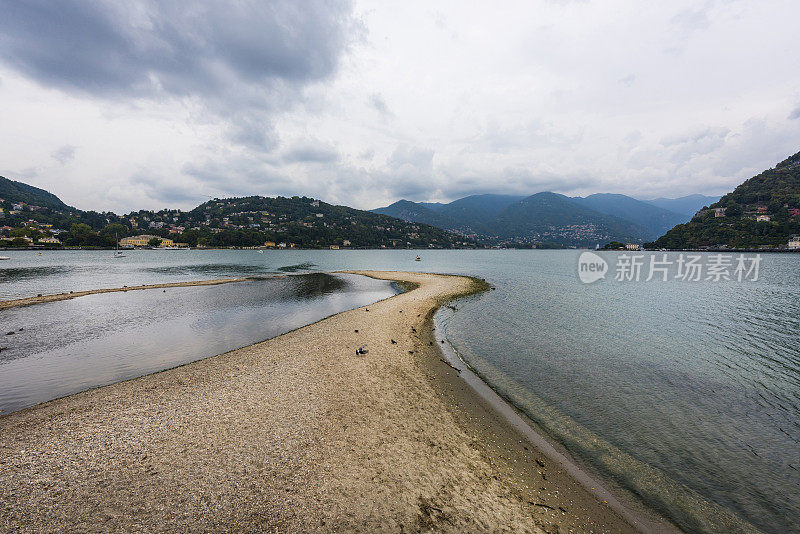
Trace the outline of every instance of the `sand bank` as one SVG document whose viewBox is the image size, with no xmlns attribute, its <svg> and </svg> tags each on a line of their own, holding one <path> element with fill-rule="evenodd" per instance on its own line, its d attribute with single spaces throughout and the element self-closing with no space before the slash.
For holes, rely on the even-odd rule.
<svg viewBox="0 0 800 534">
<path fill-rule="evenodd" d="M 180 287 L 217 285 L 248 280 L 248 278 L 228 278 L 224 279 L 203 280 L 153 284 L 114 288 L 98 289 L 55 294 L 0 301 L 0 310 L 11 308 L 64 300 L 95 294 L 117 292 L 121 292 L 150 289 Z"/>
<path fill-rule="evenodd" d="M 135 531 L 414 532 L 421 531 L 478 532 L 631 532 L 635 529 L 506 425 L 462 382 L 432 342 L 430 317 L 445 300 L 475 291 L 474 280 L 462 277 L 401 273 L 361 273 L 420 285 L 416 289 L 369 306 L 345 312 L 264 342 L 181 367 L 52 401 L 0 418 L 0 531 Z M 369 353 L 358 357 L 355 350 L 364 344 Z"/>
</svg>

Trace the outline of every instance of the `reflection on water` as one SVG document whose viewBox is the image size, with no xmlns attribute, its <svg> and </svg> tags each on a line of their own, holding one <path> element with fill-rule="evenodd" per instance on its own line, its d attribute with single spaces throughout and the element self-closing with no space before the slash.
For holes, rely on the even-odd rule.
<svg viewBox="0 0 800 534">
<path fill-rule="evenodd" d="M 348 284 L 341 278 L 323 273 L 314 273 L 303 275 L 296 275 L 288 277 L 294 284 L 294 289 L 295 293 L 298 298 L 309 299 L 342 290 Z"/>
<path fill-rule="evenodd" d="M 273 271 L 264 266 L 256 265 L 226 264 L 215 264 L 170 265 L 166 266 L 162 265 L 146 267 L 141 270 L 150 273 L 169 275 L 182 275 L 197 274 L 208 275 L 212 277 L 219 276 L 244 277 L 250 275 L 255 275 L 269 273 Z"/>
<path fill-rule="evenodd" d="M 0 283 L 7 284 L 28 280 L 33 280 L 48 276 L 53 276 L 67 272 L 72 269 L 66 266 L 35 266 L 31 267 L 22 267 L 0 268 Z"/>
<path fill-rule="evenodd" d="M 316 265 L 310 262 L 304 262 L 302 263 L 296 264 L 283 266 L 278 268 L 278 271 L 283 272 L 295 272 L 303 270 L 311 270 Z"/>
<path fill-rule="evenodd" d="M 218 354 L 264 340 L 339 312 L 372 303 L 397 293 L 390 282 L 352 275 L 292 275 L 213 286 L 183 287 L 91 295 L 70 300 L 0 311 L 3 333 L 13 330 L 16 334 L 0 336 L 0 389 L 0 410 L 7 412 L 100 385 L 116 382 Z"/>
</svg>

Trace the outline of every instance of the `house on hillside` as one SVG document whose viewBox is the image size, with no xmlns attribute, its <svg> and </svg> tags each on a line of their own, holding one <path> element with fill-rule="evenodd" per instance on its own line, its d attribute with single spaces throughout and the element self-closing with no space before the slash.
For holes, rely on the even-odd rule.
<svg viewBox="0 0 800 534">
<path fill-rule="evenodd" d="M 756 221 L 759 222 L 767 222 L 771 221 L 771 219 L 769 215 L 763 214 L 761 214 L 756 217 Z"/>
<path fill-rule="evenodd" d="M 725 216 L 726 208 L 722 207 L 724 208 L 715 208 L 714 210 L 714 214 L 716 218 L 723 217 Z"/>
<path fill-rule="evenodd" d="M 791 250 L 800 250 L 800 234 L 796 234 L 791 236 L 788 242 L 787 247 Z"/>
</svg>

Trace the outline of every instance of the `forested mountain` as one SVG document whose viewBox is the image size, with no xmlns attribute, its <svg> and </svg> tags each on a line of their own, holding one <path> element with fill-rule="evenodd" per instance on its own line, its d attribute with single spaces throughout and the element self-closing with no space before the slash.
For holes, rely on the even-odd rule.
<svg viewBox="0 0 800 534">
<path fill-rule="evenodd" d="M 647 236 L 646 231 L 638 225 L 620 218 L 604 214 L 578 204 L 566 196 L 549 192 L 542 192 L 523 199 L 508 206 L 494 217 L 490 224 L 491 229 L 501 238 L 514 241 L 525 241 L 582 246 L 590 246 L 614 239 L 630 242 L 639 242 Z"/>
<path fill-rule="evenodd" d="M 700 210 L 690 222 L 676 226 L 653 243 L 653 247 L 673 249 L 716 247 L 721 246 L 735 248 L 785 247 L 793 234 L 800 234 L 800 152 L 779 163 L 775 168 L 765 171 L 749 179 L 705 210 Z"/>
<path fill-rule="evenodd" d="M 373 212 L 398 218 L 406 221 L 419 222 L 446 229 L 454 229 L 459 226 L 459 222 L 436 210 L 428 207 L 422 203 L 417 203 L 405 200 L 401 200 L 386 207 L 373 210 Z"/>
<path fill-rule="evenodd" d="M 211 200 L 190 211 L 172 210 L 151 211 L 143 210 L 123 215 L 82 211 L 68 206 L 47 191 L 1 178 L 0 185 L 5 196 L 0 196 L 0 246 L 29 246 L 42 240 L 50 246 L 57 245 L 111 247 L 119 237 L 148 234 L 193 246 L 222 247 L 263 246 L 268 242 L 306 248 L 346 247 L 427 248 L 471 247 L 476 244 L 469 239 L 423 223 L 410 222 L 384 215 L 331 204 L 305 197 L 249 197 Z"/>
<path fill-rule="evenodd" d="M 577 197 L 572 198 L 553 193 L 540 193 L 529 197 L 502 195 L 476 195 L 459 199 L 448 204 L 432 203 L 416 203 L 404 200 L 387 207 L 374 210 L 412 221 L 421 221 L 470 236 L 489 244 L 508 243 L 548 243 L 564 245 L 584 246 L 600 243 L 607 239 L 640 242 L 655 238 L 673 226 L 690 218 L 623 195 L 613 194 L 596 194 L 585 198 Z"/>
<path fill-rule="evenodd" d="M 389 206 L 372 210 L 372 212 L 386 214 L 409 221 L 422 222 L 467 235 L 488 235 L 494 233 L 488 224 L 497 214 L 511 204 L 523 200 L 522 196 L 484 194 L 465 197 L 446 204 L 440 203 L 418 203 L 405 200 L 401 200 Z"/>
<path fill-rule="evenodd" d="M 653 205 L 622 194 L 599 193 L 583 197 L 571 197 L 572 201 L 601 213 L 618 217 L 634 223 L 648 231 L 651 237 L 650 238 L 662 235 L 676 225 L 688 221 L 691 215 L 687 216 L 660 208 Z"/>
<path fill-rule="evenodd" d="M 326 203 L 306 197 L 265 197 L 255 196 L 209 201 L 184 214 L 183 225 L 188 227 L 180 237 L 191 245 L 220 246 L 242 245 L 247 246 L 261 245 L 266 241 L 293 243 L 304 248 L 328 247 L 332 245 L 362 247 L 425 247 L 448 248 L 472 245 L 469 240 L 446 231 L 423 223 L 412 223 L 389 216 Z"/>
<path fill-rule="evenodd" d="M 52 208 L 65 209 L 71 209 L 56 196 L 42 189 L 20 182 L 11 180 L 4 177 L 0 176 L 0 198 L 7 202 L 16 203 L 22 202 L 31 205 Z"/>
</svg>

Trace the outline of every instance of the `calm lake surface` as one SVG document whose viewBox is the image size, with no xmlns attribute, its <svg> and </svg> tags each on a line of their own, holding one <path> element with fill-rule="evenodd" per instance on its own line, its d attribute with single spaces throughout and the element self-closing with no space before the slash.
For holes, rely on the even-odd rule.
<svg viewBox="0 0 800 534">
<path fill-rule="evenodd" d="M 314 273 L 261 279 L 211 286 L 183 287 L 90 295 L 74 299 L 0 311 L 0 346 L 6 347 L 0 354 L 0 410 L 8 412 L 98 386 L 125 380 L 219 354 L 271 338 L 339 312 L 369 304 L 397 293 L 392 283 L 355 275 Z M 15 335 L 2 335 L 15 330 Z"/>
<path fill-rule="evenodd" d="M 730 532 L 759 530 L 772 533 L 799 532 L 800 518 L 800 254 L 763 254 L 757 281 L 676 281 L 616 281 L 613 274 L 619 253 L 599 253 L 612 267 L 605 280 L 583 285 L 577 275 L 579 251 L 510 251 L 245 251 L 133 251 L 125 258 L 113 260 L 110 252 L 6 252 L 13 259 L 0 262 L 0 299 L 92 288 L 238 276 L 268 276 L 280 273 L 372 268 L 468 274 L 486 278 L 497 290 L 456 303 L 457 312 L 445 309 L 439 318 L 448 340 L 471 367 L 583 465 L 689 531 Z M 393 293 L 392 287 L 352 275 L 347 286 L 311 298 L 299 297 L 291 282 L 261 281 L 245 282 L 261 289 L 249 291 L 241 284 L 89 296 L 59 303 L 0 311 L 0 330 L 7 331 L 23 319 L 35 353 L 0 352 L 0 395 L 15 383 L 14 373 L 52 375 L 46 366 L 86 343 L 97 353 L 123 353 L 129 340 L 154 335 L 152 355 L 137 363 L 138 346 L 124 364 L 143 372 L 171 366 L 180 358 L 198 359 L 272 336 L 264 325 L 283 315 L 300 314 L 295 325 L 363 304 Z M 125 369 L 110 371 L 105 382 L 127 377 Z M 169 322 L 176 309 L 192 318 Z M 197 331 L 211 332 L 207 339 L 191 341 Z M 167 347 L 164 342 L 177 331 L 179 342 Z M 680 255 L 671 252 L 666 259 L 676 263 Z M 53 377 L 46 387 L 57 387 L 61 381 Z M 319 317 L 310 313 L 328 305 Z M 231 298 L 227 291 L 244 293 Z"/>
</svg>

